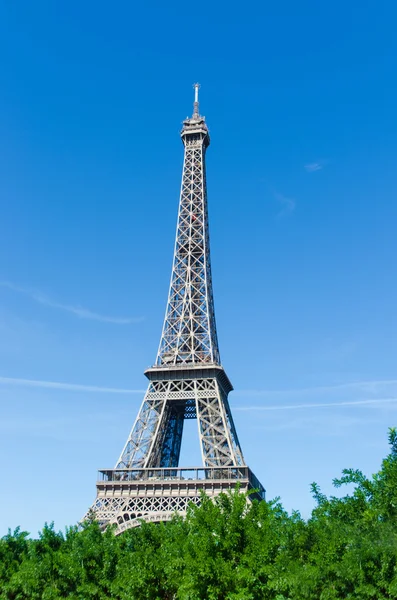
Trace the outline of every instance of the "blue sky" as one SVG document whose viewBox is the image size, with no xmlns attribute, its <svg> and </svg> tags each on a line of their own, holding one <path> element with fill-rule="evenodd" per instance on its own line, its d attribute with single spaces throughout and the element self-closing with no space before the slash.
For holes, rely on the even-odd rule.
<svg viewBox="0 0 397 600">
<path fill-rule="evenodd" d="M 343 467 L 356 467 L 371 475 L 387 451 L 387 428 L 397 422 L 396 222 L 397 90 L 395 75 L 397 44 L 394 28 L 397 10 L 392 2 L 346 3 L 291 2 L 143 3 L 68 2 L 61 6 L 42 0 L 30 4 L 15 0 L 0 5 L 0 464 L 3 482 L 0 497 L 0 535 L 18 524 L 35 534 L 45 521 L 54 520 L 58 528 L 77 522 L 95 497 L 96 469 L 114 466 L 135 417 L 147 383 L 142 371 L 154 362 L 164 313 L 171 266 L 183 152 L 179 136 L 181 122 L 191 111 L 194 80 L 201 83 L 201 112 L 206 115 L 212 141 L 207 157 L 214 290 L 222 361 L 234 385 L 230 399 L 245 458 L 267 489 L 269 498 L 280 495 L 285 506 L 308 514 L 312 505 L 308 484 L 316 480 L 327 493 Z M 183 462 L 196 464 L 199 454 L 194 422 L 187 422 Z"/>
</svg>

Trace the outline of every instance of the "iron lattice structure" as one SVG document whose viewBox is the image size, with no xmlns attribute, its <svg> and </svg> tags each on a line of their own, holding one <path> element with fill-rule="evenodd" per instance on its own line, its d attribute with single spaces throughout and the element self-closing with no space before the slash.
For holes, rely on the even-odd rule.
<svg viewBox="0 0 397 600">
<path fill-rule="evenodd" d="M 221 364 L 216 328 L 211 273 L 205 157 L 210 140 L 205 118 L 199 115 L 198 87 L 196 83 L 193 116 L 184 120 L 181 135 L 185 150 L 174 256 L 170 287 L 163 328 L 155 365 L 145 371 L 149 385 L 133 427 L 114 469 L 101 471 L 97 486 L 97 497 L 92 508 L 101 524 L 117 523 L 119 531 L 139 524 L 141 519 L 159 521 L 168 519 L 175 510 L 184 513 L 189 502 L 199 503 L 201 489 L 214 496 L 226 489 L 233 489 L 238 481 L 242 489 L 257 488 L 257 497 L 264 498 L 264 489 L 245 464 L 228 401 L 228 394 L 233 388 Z M 178 469 L 184 419 L 197 418 L 202 457 L 203 468 Z M 195 477 L 184 477 L 184 471 Z"/>
</svg>

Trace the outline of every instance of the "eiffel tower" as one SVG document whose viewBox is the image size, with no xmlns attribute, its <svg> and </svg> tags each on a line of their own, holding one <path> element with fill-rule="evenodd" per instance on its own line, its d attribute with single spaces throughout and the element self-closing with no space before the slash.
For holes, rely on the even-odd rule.
<svg viewBox="0 0 397 600">
<path fill-rule="evenodd" d="M 194 84 L 195 93 L 192 117 L 183 121 L 181 136 L 184 147 L 184 160 L 174 256 L 170 287 L 164 323 L 155 365 L 145 371 L 149 385 L 133 427 L 114 469 L 100 470 L 97 484 L 97 497 L 91 509 L 102 526 L 117 524 L 116 534 L 140 524 L 141 520 L 157 522 L 169 520 L 176 511 L 184 515 L 190 501 L 199 505 L 201 489 L 212 498 L 239 485 L 242 491 L 256 490 L 250 497 L 264 498 L 265 490 L 245 463 L 228 401 L 228 394 L 233 388 L 220 360 L 216 328 L 211 273 L 205 161 L 206 151 L 211 141 L 204 117 L 200 116 L 198 96 L 199 84 Z M 185 468 L 178 466 L 184 423 L 185 419 L 197 419 L 202 459 L 202 466 Z"/>
</svg>

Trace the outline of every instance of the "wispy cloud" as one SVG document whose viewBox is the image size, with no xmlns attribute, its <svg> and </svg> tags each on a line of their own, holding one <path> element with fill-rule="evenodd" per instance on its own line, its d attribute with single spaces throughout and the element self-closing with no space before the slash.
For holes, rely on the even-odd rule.
<svg viewBox="0 0 397 600">
<path fill-rule="evenodd" d="M 126 325 L 140 322 L 145 319 L 142 317 L 116 317 L 100 314 L 79 306 L 75 306 L 56 302 L 37 290 L 33 290 L 19 286 L 9 281 L 0 281 L 0 286 L 11 290 L 18 293 L 26 295 L 32 300 L 42 305 L 68 312 L 80 318 L 115 324 Z"/>
<path fill-rule="evenodd" d="M 281 209 L 276 216 L 281 217 L 286 216 L 293 213 L 296 207 L 296 199 L 288 197 L 278 192 L 274 192 L 274 196 L 281 206 Z"/>
<path fill-rule="evenodd" d="M 248 390 L 238 390 L 234 393 L 239 397 L 245 396 L 245 398 L 263 400 L 263 402 L 255 405 L 235 405 L 233 410 L 240 411 L 289 411 L 344 407 L 357 407 L 390 408 L 394 409 L 393 403 L 397 409 L 397 379 L 371 380 L 346 382 L 332 385 L 316 386 L 303 388 L 271 390 L 264 389 Z M 280 404 L 274 404 L 275 399 L 281 400 Z M 306 401 L 313 398 L 314 402 Z M 266 404 L 270 400 L 271 404 Z"/>
<path fill-rule="evenodd" d="M 239 395 L 254 396 L 268 396 L 272 397 L 277 396 L 298 396 L 310 394 L 323 394 L 347 391 L 353 391 L 373 394 L 384 393 L 385 389 L 392 387 L 397 392 L 397 379 L 389 379 L 385 380 L 370 380 L 346 382 L 330 385 L 299 388 L 275 390 L 269 389 L 258 389 L 236 390 L 235 394 Z"/>
<path fill-rule="evenodd" d="M 329 408 L 345 406 L 356 406 L 377 405 L 381 408 L 386 404 L 397 403 L 397 397 L 395 398 L 373 399 L 367 399 L 355 401 L 337 402 L 315 403 L 284 405 L 258 406 L 234 406 L 232 410 L 241 412 L 252 411 L 271 411 L 298 410 L 318 408 Z"/>
<path fill-rule="evenodd" d="M 54 413 L 51 406 L 44 407 L 41 411 L 32 413 L 32 411 L 26 410 L 21 414 L 5 417 L 0 420 L 0 433 L 6 435 L 23 435 L 24 437 L 47 438 L 59 441 L 78 442 L 83 441 L 87 443 L 91 441 L 96 443 L 105 435 L 109 438 L 114 432 L 117 436 L 120 431 L 120 419 L 127 423 L 131 418 L 130 410 L 124 414 L 119 412 L 100 412 L 96 411 L 84 412 L 69 412 L 60 416 Z"/>
<path fill-rule="evenodd" d="M 84 391 L 85 392 L 105 393 L 116 394 L 140 394 L 145 392 L 145 390 L 133 389 L 113 388 L 98 386 L 49 381 L 33 380 L 20 378 L 0 377 L 0 385 L 34 388 L 40 388 L 53 389 L 76 392 Z"/>
<path fill-rule="evenodd" d="M 375 380 L 371 381 L 348 382 L 336 385 L 284 390 L 236 390 L 235 395 L 250 397 L 288 397 L 326 394 L 349 390 L 374 395 L 388 391 L 396 395 L 387 397 L 376 397 L 353 400 L 334 401 L 312 402 L 267 405 L 265 404 L 244 406 L 240 405 L 234 405 L 233 410 L 242 412 L 255 411 L 283 411 L 306 410 L 324 408 L 365 406 L 379 408 L 396 404 L 397 406 L 397 380 Z M 41 380 L 35 380 L 20 378 L 0 377 L 0 388 L 12 386 L 30 388 L 52 389 L 61 391 L 118 394 L 126 395 L 137 394 L 144 394 L 146 390 L 119 388 Z"/>
<path fill-rule="evenodd" d="M 270 412 L 256 413 L 255 425 L 251 426 L 251 433 L 260 437 L 264 431 L 272 434 L 289 431 L 292 435 L 296 434 L 303 435 L 308 439 L 319 438 L 344 438 L 351 435 L 352 430 L 358 430 L 363 434 L 367 430 L 378 426 L 385 430 L 385 417 L 380 410 L 373 409 L 372 411 L 360 409 L 350 410 L 340 409 L 328 410 L 309 410 L 281 412 Z M 377 443 L 369 435 L 366 442 L 367 447 L 373 446 Z M 377 446 L 384 451 L 384 444 Z M 252 415 L 247 413 L 250 419 L 252 419 Z"/>
<path fill-rule="evenodd" d="M 328 162 L 327 160 L 321 160 L 315 161 L 304 165 L 304 169 L 309 173 L 312 173 L 321 170 L 325 167 Z"/>
</svg>

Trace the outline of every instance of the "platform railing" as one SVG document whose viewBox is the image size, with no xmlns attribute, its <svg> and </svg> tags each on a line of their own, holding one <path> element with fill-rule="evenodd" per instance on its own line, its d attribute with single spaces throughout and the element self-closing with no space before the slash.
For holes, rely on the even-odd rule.
<svg viewBox="0 0 397 600">
<path fill-rule="evenodd" d="M 238 467 L 210 467 L 172 468 L 121 469 L 107 469 L 98 471 L 98 482 L 102 483 L 116 483 L 148 481 L 152 482 L 159 481 L 200 481 L 204 482 L 215 481 L 228 481 L 232 480 L 239 481 L 244 481 L 248 483 L 251 489 L 256 489 L 261 498 L 265 498 L 265 490 L 259 481 L 250 469 L 246 466 Z"/>
</svg>

